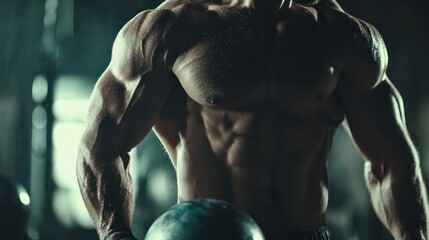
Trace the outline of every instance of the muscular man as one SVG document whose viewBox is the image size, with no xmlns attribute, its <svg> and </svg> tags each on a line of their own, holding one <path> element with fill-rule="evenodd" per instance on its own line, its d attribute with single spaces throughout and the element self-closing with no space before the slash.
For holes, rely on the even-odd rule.
<svg viewBox="0 0 429 240">
<path fill-rule="evenodd" d="M 344 12 L 335 0 L 298 2 L 286 0 L 168 0 L 156 9 L 142 12 L 125 25 L 115 40 L 111 62 L 95 86 L 79 153 L 78 176 L 82 194 L 101 238 L 110 230 L 109 239 L 114 239 L 130 229 L 134 200 L 127 153 L 134 147 L 153 129 L 165 147 L 177 172 L 179 202 L 200 198 L 214 198 L 232 202 L 252 216 L 260 226 L 268 239 L 287 239 L 289 231 L 308 228 L 324 232 L 325 217 L 328 200 L 327 171 L 326 162 L 335 130 L 344 121 L 365 160 L 365 175 L 374 208 L 380 219 L 396 239 L 428 239 L 427 197 L 416 150 L 407 132 L 401 96 L 386 75 L 387 53 L 381 36 L 373 26 Z"/>
</svg>

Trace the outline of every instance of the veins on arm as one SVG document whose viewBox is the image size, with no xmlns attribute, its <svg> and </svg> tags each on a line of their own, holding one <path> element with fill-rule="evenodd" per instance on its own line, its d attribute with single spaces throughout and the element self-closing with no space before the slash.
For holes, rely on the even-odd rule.
<svg viewBox="0 0 429 240">
<path fill-rule="evenodd" d="M 158 31 L 152 31 L 154 24 L 160 24 L 160 12 L 152 13 L 148 10 L 138 15 L 126 24 L 119 33 L 115 41 L 112 52 L 112 59 L 108 67 L 97 82 L 90 99 L 90 106 L 79 151 L 77 166 L 77 174 L 82 196 L 101 238 L 112 227 L 123 226 L 131 230 L 131 221 L 134 204 L 134 196 L 131 177 L 129 171 L 129 160 L 128 152 L 140 142 L 152 127 L 168 96 L 170 85 L 170 79 L 168 75 L 155 73 L 157 68 L 152 62 L 154 53 L 146 52 L 150 57 L 145 56 L 142 47 L 149 34 L 153 41 L 157 37 Z M 149 47 L 158 47 L 154 43 Z"/>
</svg>

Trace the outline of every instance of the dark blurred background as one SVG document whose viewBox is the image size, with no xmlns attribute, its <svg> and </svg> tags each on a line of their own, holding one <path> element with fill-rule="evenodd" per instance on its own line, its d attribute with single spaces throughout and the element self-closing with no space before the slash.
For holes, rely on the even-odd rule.
<svg viewBox="0 0 429 240">
<path fill-rule="evenodd" d="M 156 0 L 91 0 L 0 0 L 0 175 L 10 180 L 19 189 L 11 194 L 16 194 L 24 210 L 29 213 L 27 232 L 29 238 L 46 240 L 57 239 L 97 239 L 96 234 L 80 196 L 75 177 L 75 166 L 77 147 L 90 93 L 98 77 L 104 70 L 110 59 L 111 48 L 115 35 L 128 20 L 142 10 L 156 7 L 162 1 Z M 423 9 L 423 0 L 396 1 L 388 0 L 338 0 L 346 11 L 375 25 L 383 35 L 389 51 L 390 59 L 388 74 L 404 97 L 409 130 L 419 150 L 425 178 L 429 176 L 429 81 L 429 20 Z M 335 137 L 335 144 L 329 159 L 330 183 L 330 196 L 328 222 L 336 239 L 358 240 L 391 239 L 376 218 L 371 208 L 368 194 L 364 186 L 362 161 L 344 130 L 340 128 Z M 176 202 L 176 187 L 174 170 L 155 135 L 151 133 L 132 153 L 132 170 L 137 191 L 137 202 L 134 220 L 134 233 L 141 240 L 151 222 L 167 208 Z M 10 208 L 0 205 L 0 216 L 4 216 Z"/>
</svg>

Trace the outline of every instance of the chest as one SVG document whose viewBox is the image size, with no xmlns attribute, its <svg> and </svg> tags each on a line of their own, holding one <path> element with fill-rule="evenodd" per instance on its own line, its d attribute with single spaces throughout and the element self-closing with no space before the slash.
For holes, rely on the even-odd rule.
<svg viewBox="0 0 429 240">
<path fill-rule="evenodd" d="M 236 108 L 249 106 L 268 100 L 276 103 L 290 111 L 296 110 L 311 109 L 323 103 L 334 90 L 337 84 L 339 63 L 334 44 L 331 39 L 330 32 L 311 17 L 299 15 L 295 16 L 291 15 L 281 17 L 273 23 L 263 27 L 258 20 L 257 16 L 248 11 L 244 11 L 221 18 L 209 27 L 195 44 L 178 57 L 174 67 L 174 71 L 184 89 L 192 99 L 202 105 L 207 106 L 226 108 Z"/>
</svg>

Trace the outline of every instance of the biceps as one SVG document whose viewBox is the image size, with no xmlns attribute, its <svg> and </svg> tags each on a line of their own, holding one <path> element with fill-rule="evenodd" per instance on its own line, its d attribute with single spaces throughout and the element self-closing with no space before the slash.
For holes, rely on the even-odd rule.
<svg viewBox="0 0 429 240">
<path fill-rule="evenodd" d="M 84 137 L 85 144 L 91 155 L 99 155 L 116 157 L 125 153 L 138 144 L 153 126 L 156 119 L 163 107 L 169 92 L 170 81 L 168 77 L 162 75 L 148 74 L 144 75 L 140 80 L 128 85 L 115 79 L 112 74 L 106 71 L 97 83 L 90 100 L 90 108 L 86 123 Z"/>
<path fill-rule="evenodd" d="M 129 105 L 119 125 L 120 138 L 121 142 L 121 149 L 124 151 L 128 151 L 140 143 L 154 125 L 168 98 L 171 88 L 171 76 L 167 73 L 160 73 L 156 74 L 150 74 L 143 76 L 143 77 L 136 89 Z"/>
<path fill-rule="evenodd" d="M 381 131 L 385 132 L 385 134 L 391 133 L 395 134 L 391 137 L 395 138 L 398 133 L 401 135 L 407 131 L 405 123 L 405 117 L 402 98 L 400 94 L 393 84 L 387 79 L 379 84 L 376 88 L 374 88 L 370 94 L 370 101 L 372 101 L 372 110 L 374 118 L 378 121 L 375 122 L 380 126 Z"/>
<path fill-rule="evenodd" d="M 369 160 L 377 161 L 381 161 L 391 152 L 403 152 L 409 148 L 410 142 L 405 123 L 405 119 L 403 109 L 402 99 L 399 93 L 389 80 L 384 80 L 373 89 L 363 94 L 356 96 L 347 96 L 345 92 L 342 97 L 344 104 L 347 121 L 353 138 L 361 151 Z"/>
</svg>

